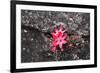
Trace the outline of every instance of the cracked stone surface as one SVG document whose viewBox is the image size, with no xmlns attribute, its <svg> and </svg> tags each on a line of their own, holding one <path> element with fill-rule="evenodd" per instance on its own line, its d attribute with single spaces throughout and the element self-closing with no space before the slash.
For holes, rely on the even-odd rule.
<svg viewBox="0 0 100 73">
<path fill-rule="evenodd" d="M 73 12 L 66 12 L 50 11 L 46 11 L 28 10 L 21 10 L 21 61 L 22 63 L 33 62 L 57 61 L 77 60 L 85 60 L 90 59 L 90 15 L 89 13 Z M 58 49 L 58 53 L 56 55 L 50 51 L 51 47 L 51 42 L 52 38 L 50 34 L 50 30 L 54 30 L 55 27 L 60 25 L 61 24 L 62 24 L 64 28 L 68 30 L 69 31 L 65 32 L 69 34 L 69 36 L 76 36 L 73 34 L 74 30 L 77 36 L 79 36 L 80 40 L 77 42 L 75 42 L 75 46 L 71 48 L 65 48 L 64 52 L 60 52 Z"/>
</svg>

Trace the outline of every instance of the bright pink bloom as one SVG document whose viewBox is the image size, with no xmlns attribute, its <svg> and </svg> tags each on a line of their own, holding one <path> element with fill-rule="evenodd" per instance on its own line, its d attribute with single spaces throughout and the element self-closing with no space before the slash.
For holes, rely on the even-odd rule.
<svg viewBox="0 0 100 73">
<path fill-rule="evenodd" d="M 58 45 L 59 47 L 61 50 L 62 51 L 64 51 L 63 46 L 63 44 L 67 43 L 67 40 L 64 40 L 69 36 L 65 33 L 63 32 L 65 32 L 62 27 L 61 25 L 59 31 L 56 27 L 54 30 L 54 32 L 51 32 L 53 39 L 52 43 L 52 47 L 51 51 L 54 52 L 56 51 L 57 47 Z"/>
</svg>

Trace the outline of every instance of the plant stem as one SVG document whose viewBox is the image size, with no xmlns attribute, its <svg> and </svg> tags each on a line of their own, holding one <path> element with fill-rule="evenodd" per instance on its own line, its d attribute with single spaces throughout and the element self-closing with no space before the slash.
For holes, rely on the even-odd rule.
<svg viewBox="0 0 100 73">
<path fill-rule="evenodd" d="M 57 51 L 56 49 L 55 58 L 57 62 L 58 60 L 58 56 Z"/>
</svg>

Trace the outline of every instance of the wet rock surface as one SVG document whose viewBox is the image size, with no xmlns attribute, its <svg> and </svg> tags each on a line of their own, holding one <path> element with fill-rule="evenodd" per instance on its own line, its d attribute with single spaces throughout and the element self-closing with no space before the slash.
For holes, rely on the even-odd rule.
<svg viewBox="0 0 100 73">
<path fill-rule="evenodd" d="M 77 60 L 85 60 L 90 59 L 90 15 L 89 13 L 71 12 L 65 12 L 47 11 L 43 11 L 25 10 L 21 10 L 21 61 L 22 63 L 33 62 L 57 61 Z M 69 36 L 77 36 L 79 37 L 79 41 L 75 41 L 74 46 L 70 48 L 68 47 L 65 48 L 63 52 L 60 52 L 59 48 L 58 51 L 56 54 L 50 51 L 51 47 L 51 44 L 52 38 L 50 34 L 50 31 L 54 29 L 54 27 L 60 25 L 61 23 L 66 30 L 67 28 L 67 32 Z M 77 34 L 73 34 L 74 31 Z"/>
</svg>

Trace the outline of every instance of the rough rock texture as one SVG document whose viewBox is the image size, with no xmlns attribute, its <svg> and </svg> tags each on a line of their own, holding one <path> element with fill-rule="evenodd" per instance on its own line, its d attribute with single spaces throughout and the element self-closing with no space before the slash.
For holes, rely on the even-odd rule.
<svg viewBox="0 0 100 73">
<path fill-rule="evenodd" d="M 53 61 L 76 60 L 85 60 L 90 59 L 90 15 L 89 13 L 71 12 L 65 12 L 47 11 L 43 11 L 25 10 L 21 10 L 21 62 L 40 62 L 49 61 Z M 79 41 L 75 41 L 74 44 L 76 46 L 74 46 L 70 48 L 65 48 L 63 52 L 60 52 L 59 48 L 57 53 L 54 53 L 50 51 L 51 47 L 52 36 L 50 34 L 51 29 L 53 32 L 54 28 L 55 27 L 60 25 L 61 23 L 66 30 L 67 28 L 67 32 L 65 33 L 68 33 L 69 37 L 73 36 L 77 36 L 79 37 Z M 74 31 L 77 34 L 73 34 Z M 50 39 L 49 41 L 47 40 Z"/>
</svg>

